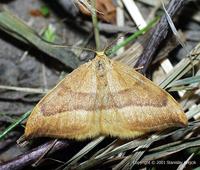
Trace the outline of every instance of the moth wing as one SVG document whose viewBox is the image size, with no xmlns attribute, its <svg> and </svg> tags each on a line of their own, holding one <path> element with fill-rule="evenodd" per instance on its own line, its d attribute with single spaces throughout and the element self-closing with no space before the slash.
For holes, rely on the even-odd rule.
<svg viewBox="0 0 200 170">
<path fill-rule="evenodd" d="M 109 91 L 107 94 L 107 102 L 111 106 L 106 109 L 102 111 L 102 122 L 101 120 L 102 133 L 107 135 L 116 136 L 123 138 L 132 138 L 151 131 L 160 130 L 173 126 L 182 126 L 187 124 L 187 119 L 185 114 L 178 103 L 174 100 L 172 96 L 157 86 L 145 77 L 131 68 L 127 66 L 115 61 L 111 61 L 112 63 L 111 69 L 107 72 L 107 76 Z"/>
<path fill-rule="evenodd" d="M 30 138 L 42 136 L 53 137 L 65 138 L 78 139 L 83 139 L 95 136 L 99 134 L 98 120 L 96 121 L 95 112 L 96 84 L 96 76 L 94 70 L 93 72 L 91 61 L 81 66 L 68 75 L 54 88 L 45 96 L 42 99 L 35 107 L 32 112 L 27 122 L 25 130 L 25 137 Z M 95 120 L 97 123 L 94 123 Z"/>
</svg>

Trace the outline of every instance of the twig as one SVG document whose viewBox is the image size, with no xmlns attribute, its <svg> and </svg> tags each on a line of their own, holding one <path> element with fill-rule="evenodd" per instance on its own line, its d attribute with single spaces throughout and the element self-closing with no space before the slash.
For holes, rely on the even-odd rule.
<svg viewBox="0 0 200 170">
<path fill-rule="evenodd" d="M 43 94 L 47 93 L 48 90 L 47 89 L 35 88 L 29 88 L 23 87 L 9 86 L 0 85 L 0 89 L 8 90 L 21 91 L 21 92 L 36 93 Z"/>
<path fill-rule="evenodd" d="M 42 155 L 43 155 L 50 146 L 52 146 L 52 144 L 54 141 L 55 140 L 48 142 L 35 148 L 24 154 L 17 157 L 12 160 L 9 161 L 2 164 L 0 164 L 0 169 L 3 170 L 16 170 L 24 168 L 24 167 L 33 163 Z M 69 143 L 68 142 L 63 140 L 60 140 L 56 142 L 50 153 L 52 153 L 65 148 L 68 147 Z"/>
<path fill-rule="evenodd" d="M 39 157 L 37 161 L 32 164 L 33 168 L 34 167 L 38 166 L 41 161 L 44 157 L 44 156 L 48 154 L 54 146 L 58 140 L 59 139 L 55 139 L 49 147 L 50 148 L 47 148 L 45 152 Z"/>
<path fill-rule="evenodd" d="M 139 59 L 136 64 L 135 67 L 138 67 L 143 66 L 143 69 L 139 70 L 144 74 L 145 73 L 157 50 L 159 46 L 163 41 L 166 37 L 170 29 L 170 27 L 167 20 L 165 14 L 161 19 L 160 21 L 154 29 L 153 28 L 152 34 L 148 43 Z M 178 11 L 184 6 L 184 0 L 171 0 L 168 6 L 167 11 L 171 18 L 173 18 Z"/>
</svg>

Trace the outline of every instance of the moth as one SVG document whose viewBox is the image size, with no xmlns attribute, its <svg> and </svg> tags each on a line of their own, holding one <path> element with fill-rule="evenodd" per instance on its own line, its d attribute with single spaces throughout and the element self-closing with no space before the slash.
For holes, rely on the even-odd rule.
<svg viewBox="0 0 200 170">
<path fill-rule="evenodd" d="M 121 63 L 110 59 L 102 52 L 97 52 L 96 57 L 92 60 L 76 69 L 65 77 L 62 81 L 40 100 L 40 102 L 36 105 L 28 119 L 25 130 L 25 137 L 28 139 L 36 137 L 50 137 L 82 140 L 95 137 L 100 135 L 117 137 L 122 138 L 134 138 L 153 131 L 159 131 L 171 127 L 187 126 L 187 118 L 181 107 L 170 94 L 156 85 L 151 81 L 130 67 Z"/>
</svg>

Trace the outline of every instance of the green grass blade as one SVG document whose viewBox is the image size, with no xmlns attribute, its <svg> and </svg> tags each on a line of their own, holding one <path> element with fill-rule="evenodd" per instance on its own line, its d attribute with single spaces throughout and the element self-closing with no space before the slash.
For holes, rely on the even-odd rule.
<svg viewBox="0 0 200 170">
<path fill-rule="evenodd" d="M 104 53 L 107 53 L 105 54 L 109 56 L 110 55 L 116 53 L 116 51 L 123 47 L 134 40 L 138 37 L 151 29 L 155 24 L 158 20 L 159 19 L 158 17 L 148 23 L 147 26 L 136 32 L 127 38 L 122 42 L 115 46 L 109 50 L 108 50 Z"/>
<path fill-rule="evenodd" d="M 3 31 L 25 43 L 29 44 L 37 48 L 50 56 L 55 59 L 58 60 L 67 66 L 72 68 L 76 68 L 81 63 L 77 58 L 72 51 L 66 48 L 60 47 L 61 48 L 57 47 L 60 45 L 49 43 L 47 42 L 32 29 L 24 23 L 24 22 L 9 11 L 2 10 L 4 11 L 0 11 L 0 30 L 4 30 Z"/>
<path fill-rule="evenodd" d="M 11 131 L 25 119 L 30 115 L 31 111 L 29 111 L 25 113 L 18 119 L 8 127 L 2 132 L 0 134 L 0 140 L 6 136 L 4 135 L 6 135 Z"/>
</svg>

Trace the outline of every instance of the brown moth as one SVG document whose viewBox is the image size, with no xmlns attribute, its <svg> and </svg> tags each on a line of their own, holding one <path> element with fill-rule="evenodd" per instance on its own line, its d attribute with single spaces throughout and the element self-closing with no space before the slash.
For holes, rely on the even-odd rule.
<svg viewBox="0 0 200 170">
<path fill-rule="evenodd" d="M 25 130 L 25 137 L 30 138 L 43 136 L 60 138 L 64 138 L 82 140 L 88 138 L 92 138 L 101 135 L 108 135 L 121 138 L 134 138 L 149 132 L 154 131 L 162 130 L 166 128 L 177 126 L 183 126 L 187 125 L 187 117 L 179 105 L 170 94 L 160 88 L 148 79 L 128 66 L 116 61 L 111 60 L 102 52 L 98 52 L 95 58 L 87 63 L 82 65 L 71 73 L 66 76 L 62 81 L 45 96 L 41 100 L 36 106 L 28 119 Z"/>
</svg>

